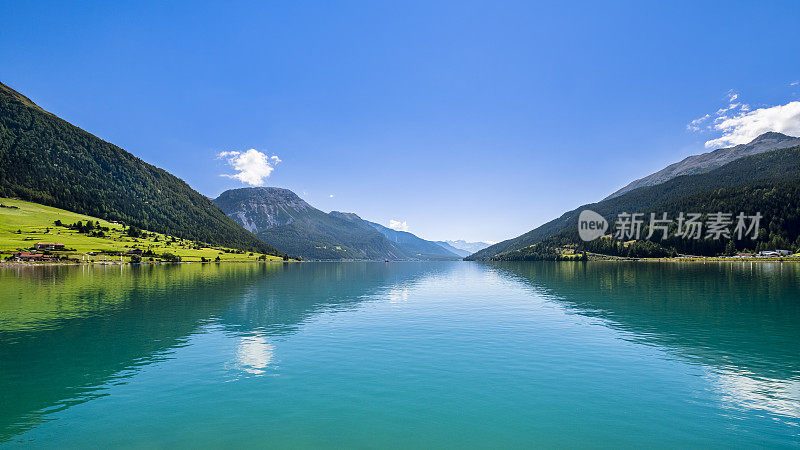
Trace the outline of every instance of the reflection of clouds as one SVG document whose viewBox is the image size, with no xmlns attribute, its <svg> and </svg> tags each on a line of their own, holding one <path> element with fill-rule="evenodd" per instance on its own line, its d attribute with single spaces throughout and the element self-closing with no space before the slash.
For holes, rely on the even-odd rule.
<svg viewBox="0 0 800 450">
<path fill-rule="evenodd" d="M 782 380 L 759 377 L 749 372 L 730 368 L 723 368 L 722 371 L 716 371 L 709 374 L 711 380 L 723 394 L 723 400 L 749 409 L 763 410 L 772 413 L 795 418 L 800 418 L 800 380 L 794 379 Z"/>
<path fill-rule="evenodd" d="M 250 336 L 242 336 L 238 346 L 236 356 L 237 366 L 243 371 L 252 374 L 259 375 L 264 373 L 267 367 L 272 361 L 275 349 L 274 345 L 270 344 L 262 334 L 255 334 Z"/>
<path fill-rule="evenodd" d="M 409 297 L 409 289 L 401 286 L 393 287 L 387 291 L 386 295 L 388 299 L 390 304 L 399 304 L 407 302 Z"/>
</svg>

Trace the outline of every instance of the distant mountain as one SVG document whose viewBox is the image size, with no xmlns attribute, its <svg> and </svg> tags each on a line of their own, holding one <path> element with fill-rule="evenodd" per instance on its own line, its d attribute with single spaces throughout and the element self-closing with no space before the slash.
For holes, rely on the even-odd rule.
<svg viewBox="0 0 800 450">
<path fill-rule="evenodd" d="M 439 245 L 445 249 L 463 258 L 468 256 L 473 253 L 469 251 L 457 248 L 453 246 L 446 241 L 435 241 L 435 243 Z"/>
<path fill-rule="evenodd" d="M 424 240 L 409 232 L 403 231 L 397 231 L 376 223 L 368 221 L 363 221 L 378 231 L 394 244 L 413 259 L 439 260 L 448 259 L 459 259 L 465 256 L 447 249 L 435 242 Z M 348 215 L 353 220 L 359 217 L 352 213 Z M 335 211 L 330 214 L 335 214 Z"/>
<path fill-rule="evenodd" d="M 283 254 L 239 226 L 210 201 L 178 178 L 163 170 L 149 164 L 118 147 L 102 140 L 40 108 L 28 98 L 0 82 L 0 197 L 14 197 L 108 220 L 115 220 L 145 229 L 201 242 L 277 255 Z"/>
<path fill-rule="evenodd" d="M 402 259 L 406 256 L 399 252 L 379 233 L 370 227 L 355 228 L 349 221 L 325 213 L 311 206 L 290 190 L 272 187 L 232 189 L 224 192 L 213 201 L 230 217 L 264 241 L 283 249 L 291 255 L 298 256 L 308 259 Z"/>
<path fill-rule="evenodd" d="M 468 242 L 464 240 L 446 240 L 445 243 L 453 247 L 470 253 L 474 253 L 490 246 L 491 244 L 483 242 Z"/>
<path fill-rule="evenodd" d="M 577 222 L 579 213 L 585 209 L 595 211 L 611 223 L 619 213 L 626 212 L 657 213 L 667 212 L 672 219 L 680 212 L 760 212 L 764 217 L 760 225 L 762 232 L 757 241 L 736 243 L 742 248 L 800 248 L 800 145 L 743 157 L 705 173 L 678 176 L 663 183 L 638 188 L 618 196 L 582 206 L 520 236 L 491 246 L 468 257 L 472 260 L 499 259 L 523 259 L 542 242 L 551 245 L 576 244 L 592 252 L 594 244 L 583 244 L 577 237 Z M 722 251 L 726 241 L 681 240 L 664 243 L 667 247 L 682 253 L 713 255 Z"/>
<path fill-rule="evenodd" d="M 635 180 L 606 198 L 607 199 L 616 197 L 640 187 L 656 185 L 670 180 L 678 176 L 705 173 L 740 158 L 773 150 L 800 145 L 800 138 L 789 136 L 775 132 L 768 132 L 761 135 L 749 143 L 727 148 L 718 149 L 707 153 L 688 157 L 681 161 L 670 165 L 659 171 L 640 179 Z"/>
<path fill-rule="evenodd" d="M 289 190 L 274 187 L 232 189 L 223 193 L 213 201 L 230 217 L 264 241 L 280 247 L 290 254 L 309 259 L 333 260 L 337 259 L 396 260 L 457 258 L 457 256 L 432 243 L 423 240 L 410 233 L 401 235 L 386 232 L 382 226 L 364 220 L 354 213 L 332 212 L 328 214 L 313 207 Z"/>
</svg>

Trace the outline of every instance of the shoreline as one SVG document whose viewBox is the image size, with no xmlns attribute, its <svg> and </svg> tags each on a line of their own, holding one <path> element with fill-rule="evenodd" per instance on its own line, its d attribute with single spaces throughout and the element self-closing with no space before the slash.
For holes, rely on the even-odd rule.
<svg viewBox="0 0 800 450">
<path fill-rule="evenodd" d="M 322 262 L 331 263 L 354 262 L 363 262 L 388 263 L 378 260 L 286 260 L 254 261 L 242 260 L 240 261 L 210 261 L 206 262 L 196 261 L 175 262 L 105 263 L 70 262 L 64 261 L 52 262 L 4 261 L 0 262 L 0 268 L 29 267 L 78 266 L 96 267 L 119 266 L 134 266 L 200 264 L 226 264 L 230 263 L 241 264 L 307 263 Z M 663 258 L 633 258 L 604 256 L 605 257 L 591 257 L 587 262 L 629 262 L 652 263 L 656 262 L 665 263 L 742 263 L 746 262 L 753 263 L 800 263 L 800 258 L 737 258 L 701 257 Z M 448 262 L 565 262 L 581 262 L 579 261 L 526 261 L 522 260 L 514 261 L 477 261 L 453 260 Z M 440 261 L 421 261 L 390 261 L 394 263 L 403 262 L 442 262 Z"/>
<path fill-rule="evenodd" d="M 745 262 L 800 262 L 800 257 L 721 257 L 717 256 L 713 257 L 693 256 L 668 257 L 656 258 L 642 258 L 620 257 L 590 253 L 586 253 L 589 257 L 589 261 L 627 261 L 650 262 Z"/>
<path fill-rule="evenodd" d="M 128 262 L 120 263 L 98 263 L 76 262 L 61 261 L 55 262 L 45 262 L 39 261 L 35 262 L 25 261 L 4 261 L 0 262 L 0 268 L 27 266 L 31 267 L 42 266 L 96 266 L 100 267 L 113 266 L 133 266 L 156 265 L 170 265 L 193 264 L 212 264 L 235 263 L 248 263 L 252 264 L 263 263 L 289 263 L 306 262 L 304 261 L 291 260 L 287 261 L 279 260 L 257 261 L 247 261 L 249 260 L 233 261 L 210 261 L 206 262 L 196 261 L 170 262 L 150 262 L 132 263 Z"/>
</svg>

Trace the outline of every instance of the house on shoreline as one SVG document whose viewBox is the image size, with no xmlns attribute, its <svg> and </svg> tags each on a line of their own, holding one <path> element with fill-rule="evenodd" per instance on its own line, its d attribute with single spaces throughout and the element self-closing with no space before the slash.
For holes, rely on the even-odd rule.
<svg viewBox="0 0 800 450">
<path fill-rule="evenodd" d="M 757 256 L 760 257 L 781 257 L 790 256 L 791 252 L 787 250 L 772 250 L 770 251 L 763 251 L 759 252 Z"/>
<path fill-rule="evenodd" d="M 47 255 L 40 253 L 34 253 L 23 251 L 21 252 L 16 252 L 12 254 L 11 260 L 23 262 L 21 261 L 56 261 L 58 257 L 55 255 Z"/>
</svg>

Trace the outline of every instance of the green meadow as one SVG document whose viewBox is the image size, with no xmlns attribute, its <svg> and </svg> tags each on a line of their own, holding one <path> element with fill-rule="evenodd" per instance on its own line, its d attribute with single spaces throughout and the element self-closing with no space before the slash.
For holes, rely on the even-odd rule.
<svg viewBox="0 0 800 450">
<path fill-rule="evenodd" d="M 124 254 L 135 247 L 145 251 L 149 250 L 157 255 L 170 254 L 180 256 L 182 261 L 201 261 L 201 257 L 211 261 L 256 261 L 265 256 L 258 253 L 242 253 L 235 249 L 220 247 L 209 247 L 197 242 L 145 230 L 147 237 L 130 237 L 124 224 L 109 222 L 101 219 L 35 203 L 9 198 L 0 198 L 0 246 L 0 257 L 4 258 L 10 256 L 12 252 L 31 249 L 36 242 L 51 242 L 65 244 L 66 250 L 52 253 L 92 261 L 102 261 L 108 259 L 130 261 L 130 256 Z M 58 220 L 64 225 L 90 221 L 110 230 L 104 232 L 105 236 L 92 236 L 67 227 L 54 225 Z M 276 256 L 266 255 L 266 260 L 271 261 L 282 259 Z M 124 256 L 114 256 L 109 254 L 122 252 Z M 149 262 L 152 257 L 143 257 L 143 262 Z M 156 256 L 152 259 L 157 262 L 160 258 Z"/>
</svg>

